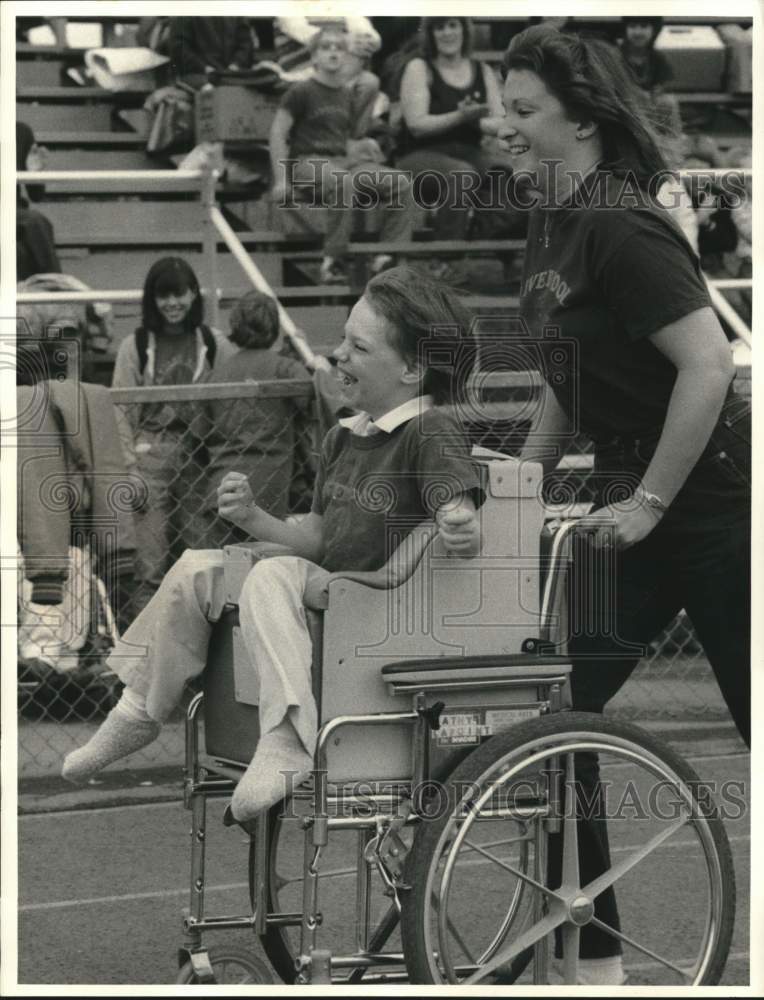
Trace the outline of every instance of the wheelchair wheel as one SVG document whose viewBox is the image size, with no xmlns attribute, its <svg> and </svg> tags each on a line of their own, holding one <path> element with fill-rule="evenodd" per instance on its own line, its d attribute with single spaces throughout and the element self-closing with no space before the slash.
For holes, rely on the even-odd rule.
<svg viewBox="0 0 764 1000">
<path fill-rule="evenodd" d="M 530 956 L 534 957 L 533 982 L 546 984 L 551 943 L 563 958 L 563 982 L 576 984 L 579 948 L 595 935 L 621 945 L 629 985 L 712 985 L 720 982 L 734 925 L 735 889 L 731 852 L 719 813 L 692 768 L 668 746 L 637 727 L 582 713 L 565 713 L 528 721 L 487 741 L 454 770 L 444 790 L 444 804 L 437 819 L 422 822 L 407 862 L 407 881 L 412 888 L 403 896 L 402 929 L 408 973 L 411 983 L 494 984 L 515 981 Z M 517 864 L 512 849 L 520 820 L 533 825 L 531 875 Z M 577 846 L 602 835 L 606 818 L 610 849 L 605 839 L 603 864 L 591 866 L 591 852 Z M 522 886 L 526 887 L 523 913 L 508 921 L 507 912 Z M 599 760 L 598 795 L 585 794 L 593 785 L 580 779 Z M 614 888 L 619 914 L 608 908 Z"/>
<path fill-rule="evenodd" d="M 183 965 L 176 980 L 176 984 L 216 985 L 272 984 L 274 980 L 266 964 L 245 948 L 222 946 L 215 946 L 208 950 L 207 955 L 213 976 L 211 980 L 199 976 L 190 960 Z"/>
</svg>

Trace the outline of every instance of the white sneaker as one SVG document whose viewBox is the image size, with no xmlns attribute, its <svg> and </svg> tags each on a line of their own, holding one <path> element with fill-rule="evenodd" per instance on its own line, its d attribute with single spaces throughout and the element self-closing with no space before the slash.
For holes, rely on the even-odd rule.
<svg viewBox="0 0 764 1000">
<path fill-rule="evenodd" d="M 377 254 L 371 261 L 369 269 L 371 274 L 374 275 L 378 274 L 387 269 L 394 263 L 393 257 L 388 254 Z"/>
</svg>

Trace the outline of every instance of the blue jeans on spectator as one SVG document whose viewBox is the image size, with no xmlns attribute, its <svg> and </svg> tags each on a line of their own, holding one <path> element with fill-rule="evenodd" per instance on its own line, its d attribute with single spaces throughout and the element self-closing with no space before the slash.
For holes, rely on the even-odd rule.
<svg viewBox="0 0 764 1000">
<path fill-rule="evenodd" d="M 465 186 L 474 183 L 476 188 L 482 182 L 492 163 L 491 159 L 481 148 L 444 140 L 442 145 L 422 147 L 406 153 L 397 160 L 397 167 L 412 174 L 414 197 L 420 208 L 432 205 L 436 213 L 434 229 L 436 239 L 465 239 L 468 230 L 470 217 L 469 197 L 462 194 Z"/>
</svg>

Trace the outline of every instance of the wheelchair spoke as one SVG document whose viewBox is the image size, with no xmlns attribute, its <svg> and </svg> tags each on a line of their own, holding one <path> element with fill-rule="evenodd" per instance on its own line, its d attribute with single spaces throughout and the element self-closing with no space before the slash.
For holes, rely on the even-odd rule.
<svg viewBox="0 0 764 1000">
<path fill-rule="evenodd" d="M 565 921 L 566 915 L 564 907 L 560 904 L 554 907 L 555 911 L 548 914 L 492 957 L 487 963 L 469 977 L 462 981 L 460 985 L 468 985 L 480 983 L 488 976 L 499 967 L 508 964 L 513 958 L 538 941 L 542 939 Z"/>
<path fill-rule="evenodd" d="M 662 957 L 647 947 L 640 944 L 628 936 L 606 924 L 597 918 L 592 918 L 591 923 L 612 936 L 618 939 L 681 975 L 685 979 L 692 983 L 693 975 L 675 964 L 669 960 Z"/>
<path fill-rule="evenodd" d="M 543 885 L 521 870 L 509 864 L 485 849 L 483 847 L 465 839 L 464 843 L 471 849 L 493 862 L 497 865 L 516 877 L 528 883 L 540 891 L 553 899 L 558 900 L 560 896 L 556 892 Z"/>
<path fill-rule="evenodd" d="M 567 889 L 580 888 L 580 881 L 578 847 L 578 824 L 576 794 L 574 770 L 574 753 L 566 754 L 563 832 L 562 885 Z"/>
<path fill-rule="evenodd" d="M 570 923 L 566 923 L 563 927 L 562 931 L 563 945 L 563 970 L 564 980 L 566 984 L 575 985 L 577 980 L 580 937 L 580 927 Z"/>
<path fill-rule="evenodd" d="M 674 823 L 669 827 L 651 839 L 642 847 L 595 879 L 586 886 L 582 887 L 582 892 L 593 899 L 600 895 L 603 891 L 611 886 L 646 857 L 652 853 L 657 847 L 685 825 L 692 818 L 688 815 Z"/>
</svg>

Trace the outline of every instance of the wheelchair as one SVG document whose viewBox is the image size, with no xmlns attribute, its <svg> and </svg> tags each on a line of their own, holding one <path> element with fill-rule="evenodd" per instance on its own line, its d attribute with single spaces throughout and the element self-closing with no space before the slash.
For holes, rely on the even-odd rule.
<svg viewBox="0 0 764 1000">
<path fill-rule="evenodd" d="M 422 527 L 408 563 L 391 572 L 333 574 L 321 602 L 324 610 L 307 612 L 314 650 L 313 687 L 320 714 L 313 778 L 245 827 L 249 835 L 249 912 L 239 916 L 205 915 L 206 806 L 210 797 L 228 797 L 253 754 L 258 736 L 257 681 L 239 637 L 236 599 L 254 559 L 278 553 L 273 546 L 229 547 L 225 552 L 228 607 L 213 631 L 202 689 L 188 704 L 184 804 L 191 812 L 191 899 L 184 921 L 178 983 L 273 983 L 273 972 L 287 984 L 547 984 L 555 955 L 565 983 L 576 984 L 581 931 L 587 924 L 620 943 L 630 984 L 707 985 L 718 983 L 729 951 L 735 912 L 735 884 L 729 843 L 713 796 L 686 762 L 662 741 L 633 725 L 570 710 L 570 663 L 565 653 L 567 580 L 577 521 L 565 521 L 552 533 L 544 525 L 540 466 L 486 453 L 478 458 L 487 498 L 480 512 L 483 546 L 477 559 L 449 559 L 433 526 Z M 611 867 L 589 874 L 579 855 L 582 809 L 608 821 Z M 209 932 L 243 929 L 255 934 L 272 968 L 253 949 L 204 943 Z M 583 758 L 599 761 L 598 802 L 583 802 L 576 769 Z M 620 922 L 608 923 L 598 905 L 616 887 Z"/>
</svg>

